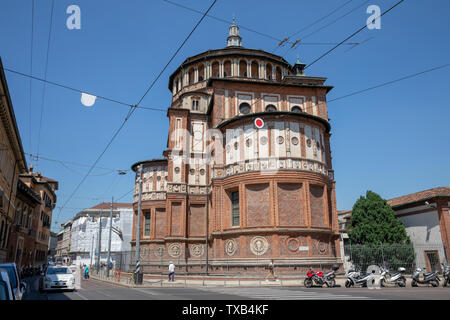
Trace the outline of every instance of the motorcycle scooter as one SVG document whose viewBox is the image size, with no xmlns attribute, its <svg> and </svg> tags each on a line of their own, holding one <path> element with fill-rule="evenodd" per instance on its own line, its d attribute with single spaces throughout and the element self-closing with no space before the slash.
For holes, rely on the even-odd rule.
<svg viewBox="0 0 450 320">
<path fill-rule="evenodd" d="M 353 287 L 357 285 L 359 286 L 366 287 L 368 282 L 374 283 L 375 279 L 374 278 L 374 273 L 369 273 L 361 274 L 355 270 L 354 269 L 350 269 L 347 274 L 347 279 L 345 283 L 345 287 L 348 288 Z"/>
<path fill-rule="evenodd" d="M 423 272 L 424 277 L 421 281 L 420 276 L 421 272 L 422 274 L 422 270 L 421 268 L 417 268 L 414 273 L 412 277 L 411 287 L 418 287 L 418 284 L 430 284 L 434 287 L 438 287 L 439 286 L 439 282 L 440 280 L 438 276 L 438 271 L 434 271 L 426 273 L 427 272 Z"/>
<path fill-rule="evenodd" d="M 443 287 L 446 287 L 450 282 L 450 266 L 448 262 L 444 263 L 442 263 L 443 269 L 443 276 L 444 280 Z"/>
<path fill-rule="evenodd" d="M 310 267 L 307 273 L 307 276 L 304 281 L 304 286 L 308 288 L 311 288 L 313 284 L 318 285 L 322 287 L 324 283 L 325 284 L 329 287 L 334 287 L 336 283 L 335 280 L 335 271 L 339 269 L 339 266 L 334 266 L 332 271 L 331 271 L 324 275 L 323 272 L 319 271 L 313 271 Z"/>
<path fill-rule="evenodd" d="M 388 284 L 394 284 L 399 287 L 405 287 L 406 285 L 406 279 L 403 275 L 406 269 L 404 267 L 400 267 L 396 273 L 392 274 L 390 272 L 387 268 L 383 267 L 380 267 L 381 271 L 380 284 L 381 287 L 385 287 L 387 283 Z"/>
</svg>

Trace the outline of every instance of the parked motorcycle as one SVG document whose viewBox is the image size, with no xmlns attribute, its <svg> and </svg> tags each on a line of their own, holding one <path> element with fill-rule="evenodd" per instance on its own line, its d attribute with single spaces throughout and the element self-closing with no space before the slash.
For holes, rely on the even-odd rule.
<svg viewBox="0 0 450 320">
<path fill-rule="evenodd" d="M 442 263 L 443 269 L 443 276 L 444 280 L 443 287 L 446 287 L 450 282 L 450 266 L 448 262 L 444 263 Z"/>
<path fill-rule="evenodd" d="M 412 287 L 418 287 L 418 284 L 430 284 L 434 287 L 438 287 L 439 286 L 439 282 L 440 280 L 438 276 L 438 271 L 434 271 L 426 273 L 427 272 L 423 272 L 423 276 L 424 276 L 422 280 L 420 278 L 420 274 L 422 273 L 422 269 L 421 268 L 417 268 L 414 273 L 412 277 L 412 281 L 411 283 Z"/>
<path fill-rule="evenodd" d="M 335 271 L 339 269 L 339 266 L 334 266 L 332 271 L 331 271 L 324 275 L 322 271 L 313 271 L 310 267 L 307 273 L 307 276 L 304 281 L 304 286 L 308 288 L 311 288 L 314 284 L 322 287 L 325 283 L 328 287 L 333 287 L 336 285 L 335 278 Z"/>
<path fill-rule="evenodd" d="M 403 275 L 406 269 L 404 267 L 400 267 L 396 273 L 391 274 L 389 270 L 388 269 L 384 267 L 380 267 L 381 271 L 380 284 L 381 287 L 385 287 L 387 283 L 388 284 L 394 284 L 399 287 L 405 287 L 406 285 L 406 279 Z"/>
<path fill-rule="evenodd" d="M 372 284 L 374 281 L 374 273 L 369 273 L 361 274 L 355 270 L 354 269 L 350 269 L 347 274 L 347 279 L 345 283 L 345 287 L 348 288 L 353 287 L 359 285 L 357 286 L 367 287 L 367 284 L 370 280 Z"/>
</svg>

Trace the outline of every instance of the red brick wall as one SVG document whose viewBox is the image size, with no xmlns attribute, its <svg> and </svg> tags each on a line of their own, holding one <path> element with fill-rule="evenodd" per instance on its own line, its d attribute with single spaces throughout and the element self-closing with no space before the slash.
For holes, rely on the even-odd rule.
<svg viewBox="0 0 450 320">
<path fill-rule="evenodd" d="M 261 226 L 267 226 L 271 225 L 270 214 L 270 201 L 269 184 L 259 184 L 255 185 L 247 185 L 246 189 L 247 225 L 248 227 Z"/>
<path fill-rule="evenodd" d="M 181 213 L 182 215 L 181 208 L 182 210 L 181 202 L 173 202 L 172 205 L 171 210 L 172 214 L 171 225 L 171 235 L 174 236 L 178 236 L 182 235 L 181 230 Z"/>
<path fill-rule="evenodd" d="M 277 189 L 279 224 L 281 226 L 306 226 L 305 217 L 303 204 L 302 197 L 302 184 L 284 183 L 279 183 Z"/>
<path fill-rule="evenodd" d="M 157 208 L 155 209 L 156 221 L 156 226 L 155 237 L 158 238 L 163 238 L 166 234 L 166 212 L 164 208 Z"/>
<path fill-rule="evenodd" d="M 206 232 L 205 228 L 206 208 L 204 205 L 195 204 L 191 204 L 190 206 L 189 219 L 189 235 L 190 237 L 201 236 L 205 236 L 205 232 Z"/>
<path fill-rule="evenodd" d="M 311 185 L 310 188 L 310 195 L 311 217 L 311 225 L 314 227 L 325 227 L 324 216 L 324 209 L 325 211 L 323 200 L 323 188 L 324 187 Z"/>
</svg>

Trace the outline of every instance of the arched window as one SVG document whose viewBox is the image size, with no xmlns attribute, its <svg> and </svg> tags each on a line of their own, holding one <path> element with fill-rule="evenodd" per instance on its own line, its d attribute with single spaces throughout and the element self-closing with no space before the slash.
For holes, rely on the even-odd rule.
<svg viewBox="0 0 450 320">
<path fill-rule="evenodd" d="M 212 63 L 212 77 L 214 77 L 218 78 L 219 76 L 219 63 L 216 61 Z"/>
<path fill-rule="evenodd" d="M 241 103 L 239 107 L 239 112 L 243 114 L 247 114 L 250 113 L 251 109 L 251 107 L 248 103 L 244 102 L 245 103 Z"/>
<path fill-rule="evenodd" d="M 266 77 L 268 80 L 272 80 L 272 66 L 269 62 L 266 66 Z"/>
<path fill-rule="evenodd" d="M 303 112 L 302 111 L 301 107 L 296 105 L 297 106 L 295 106 L 291 108 L 291 112 L 299 113 Z"/>
<path fill-rule="evenodd" d="M 272 112 L 277 111 L 277 109 L 274 105 L 270 104 L 268 106 L 267 104 L 265 111 L 268 112 Z"/>
<path fill-rule="evenodd" d="M 231 67 L 231 61 L 228 60 L 224 62 L 224 77 L 227 77 L 232 76 Z"/>
<path fill-rule="evenodd" d="M 247 62 L 244 60 L 240 60 L 239 65 L 239 73 L 240 77 L 247 77 Z"/>
<path fill-rule="evenodd" d="M 256 61 L 252 61 L 251 66 L 251 77 L 254 78 L 258 78 L 259 76 L 258 70 L 259 66 L 258 68 L 258 63 Z"/>
<path fill-rule="evenodd" d="M 189 71 L 188 79 L 189 81 L 189 85 L 193 84 L 194 82 L 194 70 L 192 67 Z"/>
</svg>

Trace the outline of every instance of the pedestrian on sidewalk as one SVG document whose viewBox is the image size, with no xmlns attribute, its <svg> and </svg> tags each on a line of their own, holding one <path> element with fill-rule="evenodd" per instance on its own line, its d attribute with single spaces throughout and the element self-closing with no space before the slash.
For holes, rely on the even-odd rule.
<svg viewBox="0 0 450 320">
<path fill-rule="evenodd" d="M 268 273 L 266 279 L 267 282 L 269 278 L 269 277 L 273 279 L 271 280 L 276 280 L 275 274 L 274 271 L 274 261 L 272 258 L 271 261 L 268 266 Z"/>
<path fill-rule="evenodd" d="M 87 265 L 86 265 L 84 269 L 84 277 L 86 280 L 89 279 L 89 269 Z"/>
<path fill-rule="evenodd" d="M 172 261 L 171 261 L 169 265 L 169 281 L 173 281 L 172 282 L 174 281 L 174 276 L 175 266 Z"/>
</svg>

